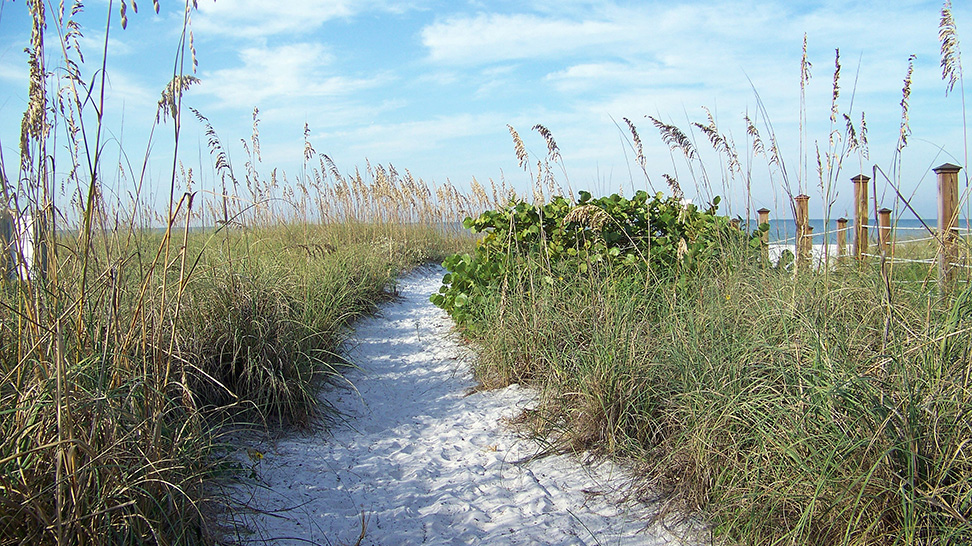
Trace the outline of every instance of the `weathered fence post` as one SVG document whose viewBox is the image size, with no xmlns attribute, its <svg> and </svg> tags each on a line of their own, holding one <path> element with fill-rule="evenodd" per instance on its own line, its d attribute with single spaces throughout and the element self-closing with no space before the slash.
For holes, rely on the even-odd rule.
<svg viewBox="0 0 972 546">
<path fill-rule="evenodd" d="M 888 257 L 891 244 L 891 209 L 883 208 L 878 211 L 878 219 L 879 231 L 878 235 L 879 239 L 879 248 L 882 256 Z"/>
<path fill-rule="evenodd" d="M 813 266 L 813 234 L 814 228 L 808 221 L 803 241 L 804 246 L 803 250 L 806 257 L 807 264 Z"/>
<path fill-rule="evenodd" d="M 938 232 L 940 243 L 937 259 L 938 263 L 938 274 L 940 284 L 947 284 L 953 280 L 954 272 L 952 265 L 956 258 L 956 244 L 958 237 L 957 229 L 958 199 L 958 173 L 962 167 L 946 163 L 934 169 L 937 176 L 939 198 L 938 207 Z"/>
<path fill-rule="evenodd" d="M 795 197 L 796 248 L 797 264 L 797 270 L 804 270 L 810 262 L 812 243 L 810 236 L 808 213 L 808 204 L 809 196 L 802 194 Z"/>
<path fill-rule="evenodd" d="M 855 201 L 854 230 L 855 235 L 854 244 L 854 256 L 859 260 L 863 259 L 864 255 L 868 249 L 868 231 L 867 227 L 868 219 L 868 184 L 870 177 L 860 174 L 851 179 L 854 184 L 854 203 Z"/>
<path fill-rule="evenodd" d="M 768 264 L 769 260 L 768 243 L 768 230 L 760 233 L 761 243 L 761 256 L 763 264 Z M 757 211 L 759 224 L 761 225 L 769 223 L 769 216 L 770 210 L 764 207 Z"/>
<path fill-rule="evenodd" d="M 846 239 L 848 218 L 842 217 L 837 220 L 837 242 L 838 260 L 845 257 L 847 253 L 846 250 Z"/>
</svg>

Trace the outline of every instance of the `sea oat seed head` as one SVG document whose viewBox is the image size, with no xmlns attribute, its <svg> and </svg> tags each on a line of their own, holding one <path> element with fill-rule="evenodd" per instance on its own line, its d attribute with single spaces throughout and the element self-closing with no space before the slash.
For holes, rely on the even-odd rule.
<svg viewBox="0 0 972 546">
<path fill-rule="evenodd" d="M 960 81 L 962 77 L 961 57 L 956 25 L 952 13 L 950 0 L 946 0 L 942 8 L 939 35 L 941 43 L 941 55 L 942 79 L 947 81 L 946 88 L 946 95 L 952 90 L 956 82 Z"/>
</svg>

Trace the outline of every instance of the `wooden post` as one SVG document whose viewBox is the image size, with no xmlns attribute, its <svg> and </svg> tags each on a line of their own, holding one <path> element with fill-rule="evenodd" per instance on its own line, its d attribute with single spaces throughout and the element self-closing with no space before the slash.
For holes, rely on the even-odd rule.
<svg viewBox="0 0 972 546">
<path fill-rule="evenodd" d="M 758 215 L 758 220 L 760 225 L 769 223 L 769 216 L 770 210 L 764 207 L 756 211 Z"/>
<path fill-rule="evenodd" d="M 760 232 L 761 246 L 761 262 L 764 264 L 768 264 L 769 260 L 768 245 L 768 230 Z M 768 224 L 769 222 L 769 216 L 770 210 L 764 207 L 757 211 L 759 225 Z"/>
<path fill-rule="evenodd" d="M 803 270 L 810 262 L 810 249 L 812 249 L 812 241 L 809 237 L 810 231 L 808 228 L 809 224 L 808 215 L 808 204 L 809 196 L 802 194 L 795 197 L 796 248 L 797 266 L 797 270 Z"/>
<path fill-rule="evenodd" d="M 937 176 L 939 198 L 938 209 L 938 232 L 941 242 L 937 256 L 939 279 L 940 284 L 950 283 L 954 277 L 954 271 L 951 264 L 955 262 L 958 236 L 957 228 L 958 200 L 958 173 L 962 167 L 947 163 L 933 169 Z"/>
<path fill-rule="evenodd" d="M 804 246 L 803 251 L 806 257 L 807 264 L 813 266 L 813 236 L 812 238 L 814 227 L 807 222 L 805 234 L 803 240 L 803 244 Z"/>
<path fill-rule="evenodd" d="M 888 256 L 891 244 L 891 209 L 883 208 L 878 211 L 878 219 L 879 231 L 878 235 L 879 239 L 879 247 L 880 251 L 883 256 Z"/>
<path fill-rule="evenodd" d="M 837 218 L 837 242 L 838 260 L 845 257 L 847 253 L 846 249 L 847 227 L 848 220 L 846 217 Z"/>
<path fill-rule="evenodd" d="M 868 184 L 870 177 L 860 174 L 851 179 L 854 184 L 854 200 L 855 204 L 854 229 L 855 236 L 854 243 L 854 255 L 859 260 L 863 259 L 864 255 L 868 249 L 868 231 L 867 227 L 868 219 Z"/>
</svg>

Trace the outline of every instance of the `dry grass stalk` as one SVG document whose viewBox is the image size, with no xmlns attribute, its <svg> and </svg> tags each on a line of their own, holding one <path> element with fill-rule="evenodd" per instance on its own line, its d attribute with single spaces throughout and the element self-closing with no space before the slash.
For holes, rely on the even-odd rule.
<svg viewBox="0 0 972 546">
<path fill-rule="evenodd" d="M 189 75 L 176 75 L 173 78 L 162 92 L 161 97 L 158 103 L 156 118 L 156 123 L 166 120 L 165 113 L 172 119 L 177 119 L 179 115 L 178 107 L 181 101 L 181 94 L 190 88 L 191 86 L 200 82 L 199 78 Z"/>
<path fill-rule="evenodd" d="M 902 90 L 902 99 L 900 104 L 902 108 L 901 120 L 897 150 L 899 153 L 907 144 L 907 140 L 911 133 L 909 121 L 909 100 L 911 92 L 912 78 L 914 66 L 915 55 L 909 55 L 908 68 Z"/>
<path fill-rule="evenodd" d="M 843 117 L 845 122 L 845 134 L 847 135 L 848 151 L 853 151 L 859 148 L 860 142 L 858 134 L 849 115 L 843 113 Z"/>
<path fill-rule="evenodd" d="M 707 116 L 708 124 L 706 125 L 696 122 L 692 124 L 700 129 L 709 140 L 714 150 L 725 155 L 728 162 L 727 166 L 730 173 L 740 172 L 741 168 L 737 152 L 731 138 L 725 135 L 720 133 L 713 116 L 708 108 L 703 106 Z"/>
<path fill-rule="evenodd" d="M 838 114 L 839 83 L 840 73 L 841 69 L 839 53 L 839 49 L 835 49 L 835 68 L 833 77 L 832 94 L 832 99 L 830 119 L 832 124 L 836 123 Z"/>
<path fill-rule="evenodd" d="M 665 123 L 651 116 L 647 116 L 659 131 L 662 139 L 672 150 L 679 150 L 690 160 L 698 158 L 697 152 L 688 136 L 675 125 Z"/>
<path fill-rule="evenodd" d="M 634 124 L 625 116 L 623 120 L 626 124 L 632 136 L 632 139 L 635 146 L 635 157 L 638 164 L 643 170 L 646 169 L 646 159 L 644 155 L 642 141 L 638 132 Z"/>
<path fill-rule="evenodd" d="M 548 151 L 547 161 L 552 162 L 558 161 L 561 158 L 559 148 L 550 130 L 541 124 L 536 124 L 532 129 L 536 131 L 544 138 Z"/>
<path fill-rule="evenodd" d="M 681 199 L 684 195 L 677 180 L 677 179 L 666 173 L 662 175 L 669 187 L 671 191 L 673 196 Z"/>
<path fill-rule="evenodd" d="M 605 224 L 612 220 L 610 215 L 605 211 L 595 205 L 591 204 L 574 207 L 563 219 L 564 223 L 579 223 L 590 228 L 597 230 L 601 230 Z"/>
<path fill-rule="evenodd" d="M 745 114 L 744 119 L 747 125 L 747 134 L 752 140 L 752 149 L 754 155 L 765 155 L 765 147 L 760 136 L 758 129 L 750 118 L 748 114 Z"/>
<path fill-rule="evenodd" d="M 867 126 L 866 121 L 865 114 L 862 110 L 861 117 L 859 135 L 859 145 L 862 152 L 864 159 L 869 159 L 869 152 L 867 136 Z"/>
<path fill-rule="evenodd" d="M 508 124 L 508 128 L 514 143 L 515 154 L 518 160 L 519 167 L 527 171 L 529 164 L 529 158 L 522 140 L 516 130 L 512 126 Z"/>
<path fill-rule="evenodd" d="M 800 160 L 801 164 L 798 169 L 798 189 L 799 193 L 803 193 L 803 186 L 804 182 L 807 177 L 806 168 L 807 159 L 806 110 L 806 88 L 811 77 L 812 63 L 808 60 L 807 49 L 808 42 L 806 32 L 803 39 L 800 74 L 800 105 L 799 126 L 800 148 Z M 778 150 L 775 145 L 775 139 L 771 138 L 771 162 L 775 160 L 778 166 L 782 165 L 779 161 Z"/>
<path fill-rule="evenodd" d="M 941 57 L 942 79 L 946 81 L 946 95 L 953 90 L 955 84 L 961 80 L 962 74 L 960 47 L 957 32 L 957 28 L 952 13 L 950 0 L 946 0 L 942 6 L 939 33 L 941 44 Z"/>
</svg>

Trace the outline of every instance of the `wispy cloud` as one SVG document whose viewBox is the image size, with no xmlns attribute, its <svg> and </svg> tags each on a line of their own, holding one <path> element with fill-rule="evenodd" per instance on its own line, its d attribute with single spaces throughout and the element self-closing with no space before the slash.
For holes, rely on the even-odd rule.
<svg viewBox="0 0 972 546">
<path fill-rule="evenodd" d="M 354 16 L 364 12 L 375 11 L 399 14 L 418 9 L 424 9 L 430 0 L 415 0 L 408 2 L 399 2 L 388 0 L 288 0 L 284 2 L 276 2 L 265 0 L 220 0 L 216 2 L 199 2 L 199 15 L 193 21 L 195 29 L 210 35 L 233 36 L 241 38 L 263 37 L 287 34 L 306 34 L 318 28 L 327 21 Z"/>
<path fill-rule="evenodd" d="M 238 52 L 241 65 L 202 73 L 199 92 L 215 96 L 222 106 L 249 108 L 255 105 L 263 105 L 283 99 L 307 99 L 347 95 L 379 84 L 388 78 L 381 75 L 364 78 L 335 75 L 329 67 L 332 57 L 322 44 L 305 42 L 271 47 L 249 47 Z"/>
<path fill-rule="evenodd" d="M 16 85 L 22 84 L 26 86 L 28 79 L 28 75 L 26 70 L 21 65 L 6 61 L 0 61 L 0 79 L 11 84 Z"/>
<path fill-rule="evenodd" d="M 617 34 L 621 29 L 615 23 L 607 21 L 576 21 L 550 18 L 529 14 L 481 14 L 471 17 L 455 17 L 431 24 L 422 30 L 422 42 L 429 52 L 430 60 L 437 62 L 459 64 L 475 64 L 543 57 L 562 57 L 593 45 L 604 45 L 619 41 Z"/>
<path fill-rule="evenodd" d="M 105 46 L 104 39 L 104 31 L 79 37 L 78 41 L 82 51 L 86 58 L 96 59 L 100 59 Z M 131 54 L 136 51 L 127 41 L 114 36 L 110 36 L 108 42 L 108 52 L 109 58 L 113 58 L 117 56 L 126 56 Z"/>
<path fill-rule="evenodd" d="M 483 113 L 479 114 L 462 114 L 451 116 L 439 116 L 429 119 L 396 123 L 376 124 L 349 131 L 334 134 L 349 142 L 351 151 L 369 154 L 373 156 L 388 154 L 392 149 L 396 155 L 406 152 L 428 152 L 441 149 L 442 145 L 456 139 L 481 135 L 494 131 L 497 127 L 502 125 L 503 116 L 495 113 Z"/>
<path fill-rule="evenodd" d="M 195 29 L 208 35 L 230 35 L 244 38 L 289 33 L 302 34 L 315 29 L 328 20 L 352 15 L 355 11 L 353 0 L 290 0 L 283 2 L 272 2 L 265 0 L 222 0 L 217 2 L 202 2 L 199 6 L 199 16 L 195 17 L 193 23 Z"/>
</svg>

